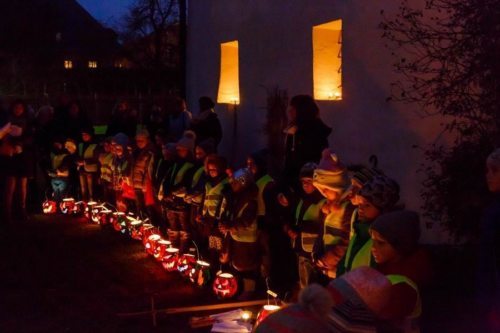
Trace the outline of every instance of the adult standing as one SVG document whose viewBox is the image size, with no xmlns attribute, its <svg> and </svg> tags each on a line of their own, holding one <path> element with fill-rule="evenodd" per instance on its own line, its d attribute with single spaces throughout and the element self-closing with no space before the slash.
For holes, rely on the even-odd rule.
<svg viewBox="0 0 500 333">
<path fill-rule="evenodd" d="M 112 118 L 107 129 L 106 136 L 113 136 L 119 133 L 125 133 L 129 138 L 133 138 L 136 132 L 136 126 L 138 122 L 137 116 L 137 112 L 131 108 L 129 102 L 125 100 L 118 101 L 118 103 L 113 113 Z"/>
<path fill-rule="evenodd" d="M 176 97 L 172 102 L 172 109 L 168 110 L 168 132 L 167 130 L 168 137 L 170 142 L 176 142 L 180 140 L 183 136 L 184 132 L 190 128 L 192 116 L 190 112 L 187 109 L 185 101 L 179 97 Z"/>
<path fill-rule="evenodd" d="M 192 119 L 191 125 L 191 129 L 196 133 L 197 143 L 204 141 L 210 138 L 214 140 L 216 150 L 221 140 L 223 135 L 221 125 L 217 115 L 214 109 L 215 104 L 210 97 L 203 96 L 199 98 L 199 108 L 200 112 L 197 116 Z"/>
<path fill-rule="evenodd" d="M 306 162 L 319 162 L 323 150 L 328 147 L 328 137 L 333 129 L 324 124 L 319 115 L 319 109 L 312 97 L 308 95 L 296 95 L 291 100 L 288 109 L 289 123 L 283 132 L 286 134 L 285 145 L 285 155 L 283 181 L 285 184 L 290 185 L 295 189 L 300 189 L 299 178 L 300 169 Z"/>
</svg>

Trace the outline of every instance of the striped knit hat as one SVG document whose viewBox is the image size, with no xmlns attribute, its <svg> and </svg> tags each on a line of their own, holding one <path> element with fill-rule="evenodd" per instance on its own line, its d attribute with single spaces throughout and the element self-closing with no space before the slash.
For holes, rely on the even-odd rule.
<svg viewBox="0 0 500 333">
<path fill-rule="evenodd" d="M 322 157 L 317 169 L 314 172 L 313 179 L 313 183 L 316 187 L 320 187 L 329 188 L 335 190 L 345 191 L 349 184 L 346 169 L 344 165 L 340 161 L 337 155 L 333 153 L 328 148 L 322 151 Z"/>
</svg>

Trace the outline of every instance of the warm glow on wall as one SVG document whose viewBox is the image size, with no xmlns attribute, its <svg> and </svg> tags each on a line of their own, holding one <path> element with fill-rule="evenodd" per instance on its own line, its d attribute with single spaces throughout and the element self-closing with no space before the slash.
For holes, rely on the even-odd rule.
<svg viewBox="0 0 500 333">
<path fill-rule="evenodd" d="M 222 43 L 221 46 L 220 78 L 217 101 L 219 103 L 240 104 L 239 85 L 239 70 L 238 47 L 238 41 L 230 41 L 232 42 Z"/>
<path fill-rule="evenodd" d="M 65 60 L 64 63 L 64 67 L 65 69 L 69 69 L 73 68 L 73 64 L 71 60 Z"/>
<path fill-rule="evenodd" d="M 342 100 L 342 20 L 336 20 L 324 24 L 318 25 L 313 27 L 313 71 L 314 93 L 314 99 L 319 100 Z"/>
</svg>

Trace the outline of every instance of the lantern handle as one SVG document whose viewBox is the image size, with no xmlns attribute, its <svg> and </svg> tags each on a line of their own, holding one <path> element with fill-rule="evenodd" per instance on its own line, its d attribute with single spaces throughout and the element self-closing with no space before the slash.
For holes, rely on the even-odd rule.
<svg viewBox="0 0 500 333">
<path fill-rule="evenodd" d="M 196 250 L 197 260 L 201 260 L 203 258 L 200 255 L 198 247 L 195 241 L 193 240 L 191 240 L 191 241 L 195 247 Z"/>
</svg>

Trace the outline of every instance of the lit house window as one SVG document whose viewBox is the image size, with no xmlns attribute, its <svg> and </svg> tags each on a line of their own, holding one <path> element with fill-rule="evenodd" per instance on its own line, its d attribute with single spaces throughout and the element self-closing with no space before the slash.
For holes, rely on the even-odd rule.
<svg viewBox="0 0 500 333">
<path fill-rule="evenodd" d="M 89 61 L 88 64 L 88 68 L 95 68 L 93 69 L 97 68 L 97 61 Z"/>
<path fill-rule="evenodd" d="M 342 100 L 342 20 L 338 19 L 324 24 L 318 25 L 313 27 L 313 71 L 314 99 L 319 100 Z"/>
<path fill-rule="evenodd" d="M 238 41 L 230 41 L 232 42 L 221 43 L 220 77 L 217 100 L 218 103 L 238 104 L 240 103 L 239 84 L 239 70 L 238 47 Z"/>
<path fill-rule="evenodd" d="M 64 63 L 64 67 L 65 69 L 69 69 L 73 68 L 73 64 L 71 60 L 65 60 Z"/>
<path fill-rule="evenodd" d="M 118 61 L 116 61 L 115 64 L 115 68 L 122 68 L 124 67 L 122 62 Z"/>
</svg>

